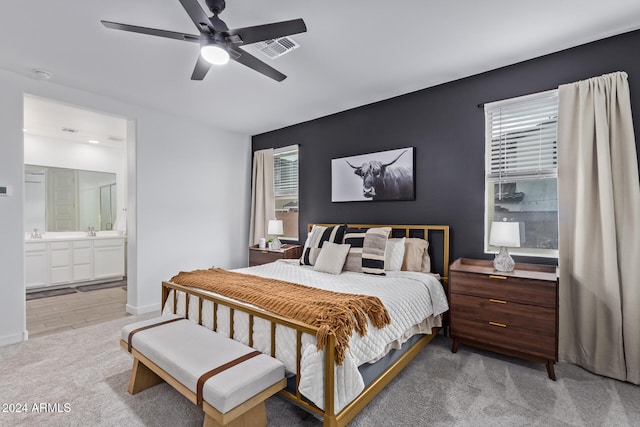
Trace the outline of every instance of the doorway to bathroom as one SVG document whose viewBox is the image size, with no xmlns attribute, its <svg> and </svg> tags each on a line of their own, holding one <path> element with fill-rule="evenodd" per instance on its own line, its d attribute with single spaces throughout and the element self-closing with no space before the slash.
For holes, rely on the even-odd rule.
<svg viewBox="0 0 640 427">
<path fill-rule="evenodd" d="M 30 95 L 24 95 L 24 133 L 25 193 L 24 216 L 25 245 L 25 284 L 27 315 L 27 329 L 31 338 L 86 326 L 126 316 L 127 291 L 126 270 L 127 170 L 128 119 Z"/>
</svg>

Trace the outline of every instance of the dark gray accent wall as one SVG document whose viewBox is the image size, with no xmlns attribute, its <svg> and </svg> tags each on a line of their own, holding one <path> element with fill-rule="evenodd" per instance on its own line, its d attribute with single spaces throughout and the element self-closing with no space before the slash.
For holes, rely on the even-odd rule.
<svg viewBox="0 0 640 427">
<path fill-rule="evenodd" d="M 300 237 L 303 242 L 306 235 L 306 224 L 318 222 L 384 223 L 403 224 L 449 224 L 452 231 L 452 260 L 461 257 L 491 259 L 483 250 L 484 207 L 484 111 L 478 104 L 554 89 L 561 85 L 616 71 L 627 71 L 629 78 L 636 135 L 640 118 L 640 31 L 634 31 L 441 85 L 252 137 L 253 150 L 299 144 L 300 190 Z M 408 146 L 415 147 L 416 165 L 416 196 L 415 201 L 331 203 L 331 159 Z M 547 259 L 516 257 L 517 262 L 551 262 Z"/>
</svg>

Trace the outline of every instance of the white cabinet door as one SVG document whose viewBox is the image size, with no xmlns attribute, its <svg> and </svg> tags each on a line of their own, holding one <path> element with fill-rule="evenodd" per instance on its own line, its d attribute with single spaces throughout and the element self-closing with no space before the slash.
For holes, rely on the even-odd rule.
<svg viewBox="0 0 640 427">
<path fill-rule="evenodd" d="M 25 246 L 25 284 L 26 288 L 48 285 L 48 272 L 47 251 L 47 247 L 45 243 L 27 243 Z"/>
<path fill-rule="evenodd" d="M 85 240 L 81 241 L 73 241 L 73 282 L 87 281 L 93 278 L 93 267 L 92 263 L 93 259 L 93 242 L 89 240 Z"/>
<path fill-rule="evenodd" d="M 70 282 L 72 278 L 72 263 L 71 242 L 49 242 L 50 256 L 50 284 L 61 284 Z"/>
<path fill-rule="evenodd" d="M 103 239 L 94 241 L 94 279 L 112 278 L 119 278 L 124 276 L 124 242 L 121 237 L 116 239 Z"/>
</svg>

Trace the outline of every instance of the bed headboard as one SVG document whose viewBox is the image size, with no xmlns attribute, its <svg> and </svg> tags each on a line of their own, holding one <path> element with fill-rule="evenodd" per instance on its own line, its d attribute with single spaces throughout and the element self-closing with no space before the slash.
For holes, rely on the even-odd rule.
<svg viewBox="0 0 640 427">
<path fill-rule="evenodd" d="M 429 241 L 429 254 L 432 260 L 432 271 L 440 274 L 444 285 L 448 286 L 449 266 L 450 239 L 449 232 L 449 226 L 445 225 L 405 225 L 383 224 L 308 224 L 308 231 L 309 233 L 314 225 L 325 226 L 346 225 L 351 228 L 366 228 L 389 227 L 392 229 L 390 237 L 397 238 L 406 237 L 421 238 Z"/>
</svg>

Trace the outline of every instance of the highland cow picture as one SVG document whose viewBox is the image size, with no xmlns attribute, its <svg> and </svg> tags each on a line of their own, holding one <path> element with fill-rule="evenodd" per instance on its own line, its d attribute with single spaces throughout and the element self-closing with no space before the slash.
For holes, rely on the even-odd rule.
<svg viewBox="0 0 640 427">
<path fill-rule="evenodd" d="M 332 159 L 332 202 L 365 201 L 415 200 L 414 147 L 405 148 L 341 158 Z"/>
</svg>

